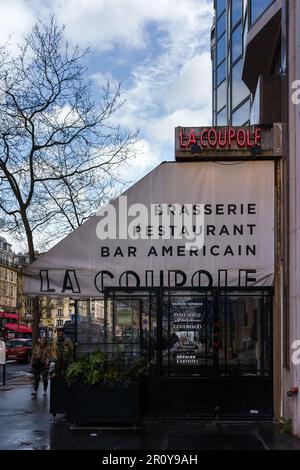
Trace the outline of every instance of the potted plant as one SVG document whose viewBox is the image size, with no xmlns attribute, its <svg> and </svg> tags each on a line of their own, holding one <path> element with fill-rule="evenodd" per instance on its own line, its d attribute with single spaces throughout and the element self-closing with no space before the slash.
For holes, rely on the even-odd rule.
<svg viewBox="0 0 300 470">
<path fill-rule="evenodd" d="M 65 379 L 72 393 L 71 408 L 68 412 L 70 418 L 73 422 L 82 423 L 93 423 L 97 422 L 106 423 L 135 423 L 139 421 L 140 413 L 140 379 L 147 366 L 145 359 L 128 359 L 124 355 L 120 354 L 113 356 L 100 352 L 94 352 L 88 355 L 83 356 L 68 366 L 65 376 Z"/>
</svg>

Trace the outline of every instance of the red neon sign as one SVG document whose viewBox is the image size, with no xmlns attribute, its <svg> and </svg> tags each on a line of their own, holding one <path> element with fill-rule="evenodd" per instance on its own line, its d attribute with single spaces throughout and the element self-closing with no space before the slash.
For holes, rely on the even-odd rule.
<svg viewBox="0 0 300 470">
<path fill-rule="evenodd" d="M 251 128 L 247 129 L 243 128 L 235 128 L 231 127 L 229 128 L 224 128 L 220 129 L 216 128 L 207 128 L 203 129 L 197 134 L 194 129 L 189 129 L 188 134 L 185 134 L 184 129 L 181 128 L 179 132 L 179 145 L 181 150 L 187 150 L 196 144 L 204 149 L 212 148 L 211 149 L 219 148 L 223 149 L 226 148 L 230 148 L 233 146 L 237 146 L 240 148 L 252 148 L 261 145 L 262 133 L 262 128 L 256 128 L 252 134 Z"/>
</svg>

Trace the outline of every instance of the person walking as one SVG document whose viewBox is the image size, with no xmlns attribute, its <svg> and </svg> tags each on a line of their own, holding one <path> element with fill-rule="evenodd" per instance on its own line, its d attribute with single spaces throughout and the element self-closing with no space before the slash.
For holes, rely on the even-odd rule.
<svg viewBox="0 0 300 470">
<path fill-rule="evenodd" d="M 55 375 L 63 375 L 66 370 L 68 366 L 73 360 L 73 353 L 74 349 L 73 342 L 64 334 L 63 327 L 57 327 L 56 330 L 57 335 L 55 340 L 53 341 L 51 355 L 52 359 L 55 363 Z"/>
<path fill-rule="evenodd" d="M 36 398 L 41 376 L 42 376 L 43 385 L 44 391 L 44 395 L 48 394 L 47 393 L 48 383 L 49 367 L 51 358 L 51 348 L 46 337 L 39 337 L 38 344 L 34 347 L 32 355 L 32 366 L 34 377 L 34 389 L 32 393 L 32 397 Z"/>
</svg>

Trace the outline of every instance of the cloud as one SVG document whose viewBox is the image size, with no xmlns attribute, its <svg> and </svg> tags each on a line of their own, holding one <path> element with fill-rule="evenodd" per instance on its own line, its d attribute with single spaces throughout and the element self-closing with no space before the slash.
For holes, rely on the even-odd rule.
<svg viewBox="0 0 300 470">
<path fill-rule="evenodd" d="M 173 83 L 166 91 L 165 98 L 165 105 L 167 109 L 172 110 L 180 107 L 193 109 L 199 107 L 199 104 L 207 105 L 211 99 L 211 89 L 212 85 L 211 78 L 211 61 L 209 52 L 205 51 L 200 54 L 197 54 L 185 63 L 183 65 Z"/>
<path fill-rule="evenodd" d="M 158 0 L 154 1 L 144 0 L 53 0 L 50 5 L 61 21 L 67 25 L 67 34 L 71 40 L 90 45 L 91 44 L 100 51 L 112 48 L 119 45 L 130 47 L 143 48 L 147 46 L 147 33 L 145 26 L 151 22 L 161 23 L 163 29 L 170 28 L 174 29 L 180 34 L 179 28 L 192 28 L 197 26 L 197 18 L 204 12 L 208 13 L 211 8 L 211 0 L 182 0 L 174 5 L 174 0 Z"/>
<path fill-rule="evenodd" d="M 0 45 L 6 42 L 10 34 L 13 52 L 17 50 L 17 43 L 37 19 L 45 20 L 53 13 L 66 28 L 65 33 L 71 43 L 78 43 L 81 47 L 90 46 L 93 52 L 89 65 L 91 78 L 96 86 L 95 100 L 108 80 L 114 84 L 119 83 L 120 77 L 116 71 L 121 69 L 121 80 L 124 84 L 124 94 L 126 104 L 115 118 L 115 123 L 134 129 L 138 127 L 141 131 L 141 139 L 136 145 L 136 158 L 120 169 L 120 176 L 129 183 L 135 182 L 162 161 L 174 159 L 174 128 L 179 125 L 186 126 L 197 126 L 210 124 L 211 118 L 211 87 L 210 30 L 212 22 L 213 0 L 127 0 L 0 0 Z"/>
<path fill-rule="evenodd" d="M 192 110 L 185 108 L 176 110 L 176 111 L 157 120 L 152 122 L 149 127 L 148 132 L 149 138 L 154 141 L 162 143 L 173 142 L 174 138 L 175 127 L 181 126 L 184 127 L 202 126 L 209 125 L 211 120 L 211 109 L 207 106 L 201 109 Z"/>
<path fill-rule="evenodd" d="M 90 77 L 99 88 L 96 95 L 101 93 L 101 89 L 109 79 L 113 84 L 119 81 L 119 77 L 115 75 L 115 67 L 122 67 L 123 74 L 125 105 L 119 114 L 115 116 L 116 123 L 134 129 L 138 127 L 141 131 L 141 146 L 144 152 L 139 152 L 129 176 L 139 178 L 159 161 L 173 158 L 174 128 L 178 125 L 208 125 L 211 120 L 211 77 L 210 46 L 210 30 L 212 22 L 213 4 L 212 0 L 182 0 L 178 2 L 171 0 L 68 0 L 0 0 L 0 38 L 7 37 L 10 32 L 14 32 L 14 38 L 20 38 L 30 27 L 36 18 L 46 19 L 51 14 L 55 14 L 60 22 L 66 25 L 66 34 L 71 43 L 78 43 L 82 46 L 91 46 L 93 53 L 90 64 Z"/>
<path fill-rule="evenodd" d="M 127 163 L 126 166 L 122 166 L 119 171 L 119 176 L 125 181 L 132 183 L 138 180 L 142 176 L 146 174 L 158 165 L 161 161 L 161 148 L 157 145 L 156 145 L 145 139 L 140 139 L 135 146 L 135 151 L 136 155 L 135 158 Z"/>
<path fill-rule="evenodd" d="M 9 41 L 10 46 L 13 53 L 17 51 L 17 44 L 22 41 L 23 35 L 27 33 L 34 21 L 34 14 L 33 12 L 23 0 L 0 0 L 0 20 L 1 24 L 0 31 L 0 45 L 4 45 Z"/>
<path fill-rule="evenodd" d="M 89 77 L 97 84 L 97 86 L 101 88 L 105 88 L 107 85 L 107 83 L 118 85 L 115 81 L 112 74 L 109 71 L 105 73 L 99 72 L 93 74 Z"/>
<path fill-rule="evenodd" d="M 188 58 L 174 55 L 169 49 L 163 53 L 154 68 L 152 65 L 139 67 L 133 73 L 134 79 L 131 87 L 126 90 L 125 95 L 127 102 L 121 114 L 115 117 L 125 126 L 140 127 L 143 135 L 149 142 L 156 143 L 156 148 L 160 151 L 162 159 L 166 159 L 166 147 L 159 148 L 158 143 L 169 144 L 169 158 L 173 158 L 174 128 L 178 126 L 203 126 L 211 124 L 211 93 L 212 85 L 210 52 L 206 51 L 200 52 L 196 48 L 188 52 Z"/>
</svg>

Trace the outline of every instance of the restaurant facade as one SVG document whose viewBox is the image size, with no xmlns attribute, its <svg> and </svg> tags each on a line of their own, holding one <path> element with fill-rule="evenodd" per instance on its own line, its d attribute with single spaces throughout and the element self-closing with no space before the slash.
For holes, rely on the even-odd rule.
<svg viewBox="0 0 300 470">
<path fill-rule="evenodd" d="M 300 435 L 299 366 L 295 360 L 300 343 L 300 247 L 299 240 L 300 212 L 299 208 L 300 102 L 296 100 L 295 86 L 300 77 L 299 36 L 300 6 L 298 1 L 241 1 L 239 15 L 230 0 L 216 0 L 216 20 L 212 31 L 213 83 L 213 127 L 177 128 L 175 132 L 175 161 L 164 162 L 26 269 L 25 290 L 28 294 L 55 297 L 71 297 L 76 302 L 86 299 L 104 299 L 105 311 L 103 320 L 83 319 L 77 312 L 74 317 L 74 338 L 78 355 L 97 350 L 147 358 L 149 367 L 142 384 L 142 408 L 144 416 L 194 416 L 210 419 L 262 420 L 291 419 L 294 433 Z M 240 29 L 243 35 L 241 53 L 234 58 L 231 49 Z"/>
<path fill-rule="evenodd" d="M 246 128 L 177 128 L 175 132 L 175 161 L 162 163 L 123 194 L 27 268 L 24 287 L 28 294 L 55 297 L 69 297 L 78 300 L 103 298 L 105 303 L 105 313 L 102 323 L 74 318 L 74 335 L 77 355 L 97 350 L 147 358 L 149 369 L 143 380 L 142 406 L 143 416 L 196 416 L 208 419 L 247 419 L 256 420 L 273 419 L 275 415 L 274 386 L 277 371 L 275 330 L 278 326 L 279 307 L 276 292 L 277 255 L 280 181 L 279 175 L 281 126 L 261 128 L 255 126 Z"/>
</svg>

